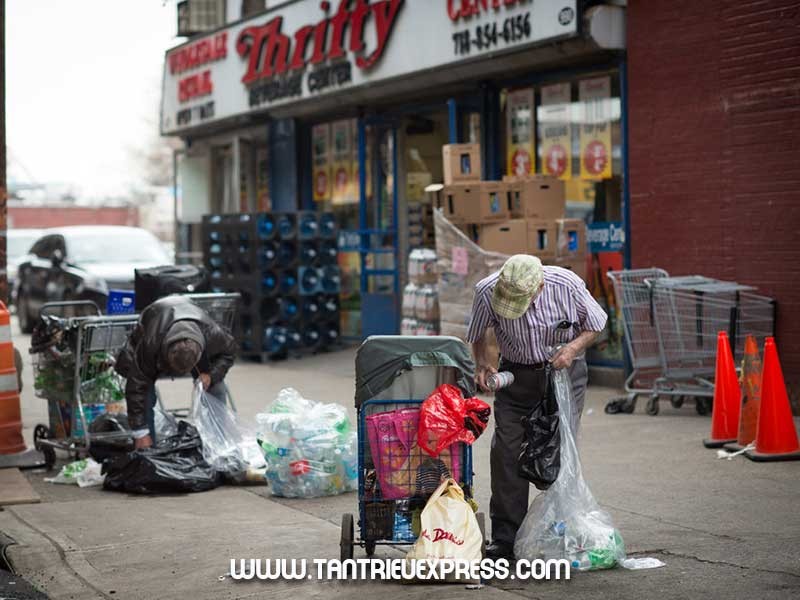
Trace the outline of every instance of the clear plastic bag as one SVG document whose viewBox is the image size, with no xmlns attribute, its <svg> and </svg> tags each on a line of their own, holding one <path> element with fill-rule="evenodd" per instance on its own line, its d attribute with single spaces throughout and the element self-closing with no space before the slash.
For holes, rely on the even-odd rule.
<svg viewBox="0 0 800 600">
<path fill-rule="evenodd" d="M 553 373 L 553 384 L 559 409 L 561 440 L 561 468 L 557 480 L 547 491 L 540 494 L 533 501 L 516 537 L 514 553 L 518 559 L 568 559 L 575 570 L 590 570 L 612 568 L 625 559 L 625 547 L 621 536 L 615 527 L 609 514 L 600 508 L 583 478 L 579 456 L 570 424 L 573 407 L 571 382 L 567 370 L 558 370 Z"/>
<path fill-rule="evenodd" d="M 203 388 L 199 381 L 195 384 L 192 408 L 192 419 L 202 441 L 202 453 L 204 458 L 216 471 L 225 475 L 238 482 L 245 480 L 248 467 L 258 468 L 263 465 L 254 435 L 241 427 L 237 421 L 236 416 L 223 401 L 209 394 Z"/>
<path fill-rule="evenodd" d="M 267 465 L 266 477 L 273 495 L 284 497 L 315 497 L 339 494 L 357 489 L 357 453 L 356 436 L 345 408 L 337 404 L 323 404 L 305 399 L 294 389 L 288 388 L 281 391 L 266 413 L 257 414 L 257 438 Z"/>
</svg>

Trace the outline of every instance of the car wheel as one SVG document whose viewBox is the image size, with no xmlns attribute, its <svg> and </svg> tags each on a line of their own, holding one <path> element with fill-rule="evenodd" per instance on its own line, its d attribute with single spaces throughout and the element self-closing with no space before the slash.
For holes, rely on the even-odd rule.
<svg viewBox="0 0 800 600">
<path fill-rule="evenodd" d="M 26 296 L 20 291 L 17 298 L 17 313 L 20 329 L 23 333 L 28 334 L 32 333 L 34 325 L 34 321 L 31 316 Z"/>
</svg>

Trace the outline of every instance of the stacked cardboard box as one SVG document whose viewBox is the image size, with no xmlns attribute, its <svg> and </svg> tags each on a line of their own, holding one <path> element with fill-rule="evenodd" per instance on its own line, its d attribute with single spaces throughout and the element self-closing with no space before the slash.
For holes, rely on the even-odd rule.
<svg viewBox="0 0 800 600">
<path fill-rule="evenodd" d="M 581 219 L 565 219 L 565 187 L 563 181 L 551 176 L 505 176 L 502 181 L 481 181 L 480 148 L 478 144 L 455 144 L 443 146 L 444 185 L 438 184 L 426 188 L 433 206 L 441 208 L 444 217 L 485 250 L 509 255 L 523 253 L 536 255 L 546 264 L 562 266 L 575 272 L 585 279 L 585 258 L 586 248 L 585 225 Z"/>
</svg>

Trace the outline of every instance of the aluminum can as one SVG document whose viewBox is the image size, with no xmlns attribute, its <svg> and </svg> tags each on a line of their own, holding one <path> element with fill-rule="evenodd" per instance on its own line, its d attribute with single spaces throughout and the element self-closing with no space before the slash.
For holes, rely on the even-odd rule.
<svg viewBox="0 0 800 600">
<path fill-rule="evenodd" d="M 514 375 L 510 372 L 499 372 L 489 376 L 487 379 L 487 387 L 493 392 L 506 387 L 514 383 Z"/>
</svg>

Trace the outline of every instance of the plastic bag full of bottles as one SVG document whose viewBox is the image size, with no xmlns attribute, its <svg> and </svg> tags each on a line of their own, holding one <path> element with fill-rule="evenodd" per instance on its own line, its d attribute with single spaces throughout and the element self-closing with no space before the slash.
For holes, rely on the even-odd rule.
<svg viewBox="0 0 800 600">
<path fill-rule="evenodd" d="M 279 497 L 308 498 L 333 495 L 356 490 L 358 483 L 357 460 L 357 435 L 344 407 L 337 404 L 325 404 L 306 399 L 296 389 L 288 388 L 281 391 L 265 412 L 257 415 L 257 439 L 263 451 L 267 465 L 266 476 L 271 494 Z"/>
</svg>

